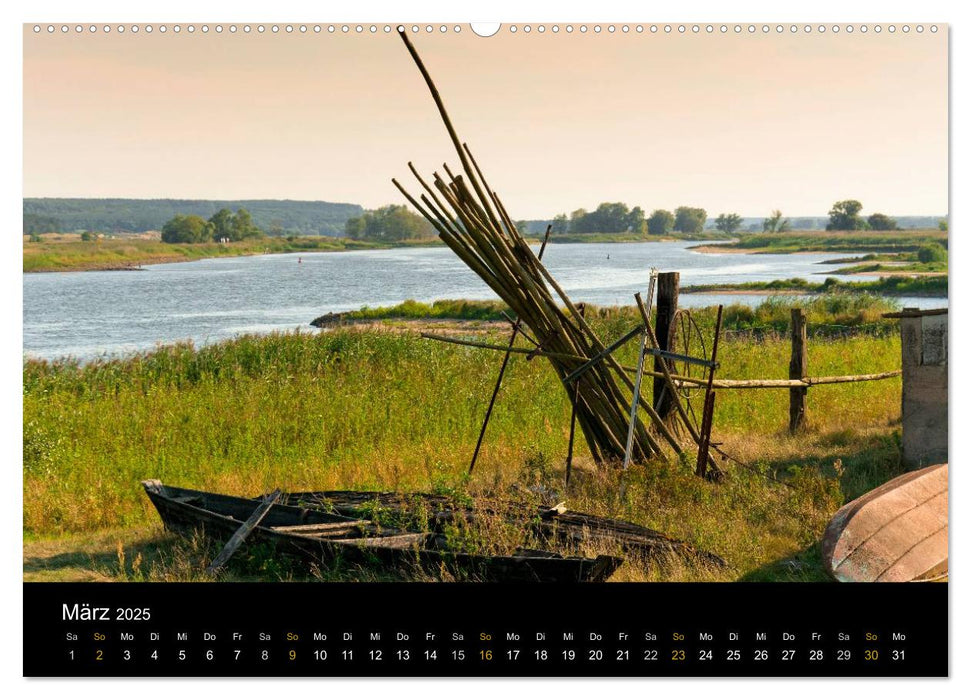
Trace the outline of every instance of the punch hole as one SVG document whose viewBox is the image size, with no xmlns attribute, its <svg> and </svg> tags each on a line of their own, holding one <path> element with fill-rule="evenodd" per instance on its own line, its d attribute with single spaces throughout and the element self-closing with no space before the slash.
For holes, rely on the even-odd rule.
<svg viewBox="0 0 971 700">
<path fill-rule="evenodd" d="M 474 34 L 480 37 L 487 38 L 493 36 L 499 31 L 501 24 L 499 23 L 472 23 L 470 26 Z"/>
</svg>

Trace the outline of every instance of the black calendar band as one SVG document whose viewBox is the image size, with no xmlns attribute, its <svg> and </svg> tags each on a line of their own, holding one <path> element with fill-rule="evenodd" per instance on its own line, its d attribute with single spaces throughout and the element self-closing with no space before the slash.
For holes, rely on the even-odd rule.
<svg viewBox="0 0 971 700">
<path fill-rule="evenodd" d="M 24 675 L 29 676 L 402 676 L 634 676 L 638 677 L 745 676 L 946 676 L 948 672 L 948 584 L 707 584 L 685 583 L 554 585 L 463 584 L 193 583 L 138 584 L 24 583 Z"/>
</svg>

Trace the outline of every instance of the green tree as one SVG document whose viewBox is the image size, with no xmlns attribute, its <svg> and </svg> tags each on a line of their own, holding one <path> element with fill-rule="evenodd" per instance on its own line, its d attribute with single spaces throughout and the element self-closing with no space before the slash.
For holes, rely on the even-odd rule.
<svg viewBox="0 0 971 700">
<path fill-rule="evenodd" d="M 349 218 L 345 224 L 345 236 L 355 240 L 361 240 L 365 238 L 366 228 L 366 222 L 364 216 Z"/>
<path fill-rule="evenodd" d="M 917 252 L 918 260 L 923 263 L 942 262 L 946 262 L 948 258 L 948 250 L 938 243 L 933 242 L 921 246 Z"/>
<path fill-rule="evenodd" d="M 866 228 L 866 222 L 858 215 L 862 208 L 862 204 L 856 200 L 844 200 L 835 203 L 829 213 L 830 220 L 825 230 L 838 231 L 862 230 Z"/>
<path fill-rule="evenodd" d="M 762 230 L 765 232 L 778 233 L 787 232 L 792 229 L 789 220 L 783 218 L 782 212 L 779 210 L 773 210 L 772 215 L 764 220 Z"/>
<path fill-rule="evenodd" d="M 524 220 L 520 220 L 513 223 L 520 235 L 526 237 L 529 233 L 529 225 L 528 221 Z"/>
<path fill-rule="evenodd" d="M 435 236 L 434 228 L 422 217 L 410 211 L 405 205 L 389 205 L 378 209 L 366 211 L 362 216 L 349 219 L 345 226 L 345 232 L 348 237 L 360 240 L 369 240 L 393 242 L 397 241 L 429 238 Z"/>
<path fill-rule="evenodd" d="M 226 208 L 222 208 L 214 214 L 208 221 L 212 228 L 212 236 L 214 240 L 219 241 L 224 239 L 234 240 L 234 232 L 233 228 L 234 218 L 232 211 Z"/>
<path fill-rule="evenodd" d="M 651 214 L 646 223 L 649 234 L 659 236 L 665 235 L 671 232 L 674 224 L 675 218 L 671 212 L 666 210 L 656 209 Z"/>
<path fill-rule="evenodd" d="M 552 234 L 565 234 L 569 229 L 569 220 L 566 214 L 559 214 L 552 219 Z"/>
<path fill-rule="evenodd" d="M 569 222 L 569 231 L 572 233 L 583 233 L 588 231 L 584 230 L 584 222 L 588 213 L 585 209 L 581 208 L 571 212 Z"/>
<path fill-rule="evenodd" d="M 704 226 L 707 219 L 707 213 L 704 209 L 683 206 L 676 208 L 675 213 L 674 230 L 684 233 L 700 233 L 704 230 Z"/>
<path fill-rule="evenodd" d="M 260 237 L 264 235 L 261 229 L 253 224 L 251 214 L 244 208 L 239 208 L 235 216 L 232 217 L 229 239 L 235 241 Z"/>
<path fill-rule="evenodd" d="M 942 219 L 938 222 L 939 230 L 946 232 L 950 229 L 949 228 L 948 219 L 944 218 L 946 219 Z"/>
<path fill-rule="evenodd" d="M 620 233 L 632 230 L 639 233 L 640 223 L 643 219 L 643 210 L 636 206 L 633 212 L 623 202 L 602 202 L 593 213 L 580 208 L 573 212 L 570 219 L 570 232 L 579 233 Z"/>
<path fill-rule="evenodd" d="M 23 213 L 23 232 L 25 235 L 58 232 L 62 230 L 60 221 L 54 217 L 30 213 Z"/>
<path fill-rule="evenodd" d="M 644 211 L 640 206 L 635 206 L 629 213 L 627 217 L 627 227 L 632 233 L 639 234 L 644 234 L 647 230 L 645 215 Z"/>
<path fill-rule="evenodd" d="M 740 228 L 743 218 L 736 213 L 726 214 L 722 213 L 716 219 L 716 229 L 727 234 L 732 234 Z"/>
<path fill-rule="evenodd" d="M 161 234 L 162 241 L 168 243 L 198 243 L 208 241 L 212 239 L 211 224 L 201 217 L 194 215 L 177 215 L 164 224 Z"/>
<path fill-rule="evenodd" d="M 89 242 L 95 240 L 95 235 L 89 231 L 83 231 L 80 235 L 80 240 L 83 242 Z"/>
<path fill-rule="evenodd" d="M 881 213 L 874 213 L 867 218 L 868 225 L 871 230 L 880 231 L 892 231 L 897 230 L 897 221 L 891 217 Z"/>
</svg>

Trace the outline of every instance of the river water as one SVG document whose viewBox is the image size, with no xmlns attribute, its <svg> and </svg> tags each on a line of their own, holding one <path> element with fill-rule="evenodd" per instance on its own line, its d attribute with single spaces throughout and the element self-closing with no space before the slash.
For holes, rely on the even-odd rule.
<svg viewBox="0 0 971 700">
<path fill-rule="evenodd" d="M 217 342 L 240 334 L 311 328 L 308 323 L 322 313 L 396 304 L 408 298 L 426 302 L 442 299 L 492 299 L 496 296 L 445 246 L 352 252 L 285 254 L 229 258 L 146 266 L 145 271 L 122 271 L 24 274 L 23 279 L 23 331 L 25 356 L 50 359 L 71 355 L 82 360 L 147 350 L 159 344 L 189 339 L 198 344 Z M 818 264 L 846 254 L 820 253 L 787 255 L 705 254 L 688 249 L 698 242 L 677 241 L 644 243 L 550 244 L 543 259 L 571 299 L 602 305 L 632 305 L 634 292 L 646 290 L 650 268 L 681 272 L 681 285 L 731 283 L 800 277 L 821 282 L 822 274 L 839 266 Z M 766 294 L 687 294 L 680 298 L 683 307 L 738 303 L 758 304 Z M 946 298 L 901 298 L 900 305 L 929 308 L 947 305 Z"/>
</svg>

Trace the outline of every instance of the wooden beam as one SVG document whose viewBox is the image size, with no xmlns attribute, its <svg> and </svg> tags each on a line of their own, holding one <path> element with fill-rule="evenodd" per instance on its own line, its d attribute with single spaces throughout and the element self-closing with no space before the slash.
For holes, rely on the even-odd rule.
<svg viewBox="0 0 971 700">
<path fill-rule="evenodd" d="M 680 272 L 665 272 L 658 275 L 655 329 L 655 347 L 664 351 L 672 351 L 668 345 L 671 325 L 678 308 Z M 676 397 L 669 396 L 665 388 L 665 380 L 661 365 L 666 363 L 669 372 L 674 372 L 674 363 L 656 355 L 654 365 L 655 378 L 653 387 L 654 407 L 659 416 L 666 421 L 671 418 L 675 408 Z"/>
<path fill-rule="evenodd" d="M 259 524 L 282 495 L 281 491 L 277 489 L 266 497 L 262 502 L 232 536 L 220 552 L 206 569 L 206 573 L 211 575 L 216 573 L 234 554 L 250 534 Z"/>
<path fill-rule="evenodd" d="M 713 386 L 715 369 L 717 365 L 717 353 L 722 322 L 723 306 L 719 304 L 717 312 L 711 358 L 712 366 L 709 370 L 709 375 L 706 389 L 702 425 L 699 432 L 701 439 L 699 443 L 698 457 L 696 465 L 696 474 L 704 478 L 708 478 L 709 452 L 715 397 Z M 717 476 L 717 465 L 713 471 L 713 476 Z"/>
<path fill-rule="evenodd" d="M 563 383 L 568 385 L 619 348 L 643 331 L 643 327 L 639 326 L 634 328 L 623 336 L 601 351 L 563 379 Z"/>
<path fill-rule="evenodd" d="M 885 372 L 872 374 L 838 376 L 806 377 L 798 380 L 786 379 L 716 379 L 711 386 L 716 389 L 779 389 L 797 387 L 809 387 L 817 385 L 871 381 L 891 378 L 902 375 L 902 370 L 894 370 Z M 447 343 L 505 352 L 508 346 L 449 337 L 423 332 L 420 337 Z M 514 347 L 510 352 L 518 354 L 535 354 L 536 356 L 570 360 L 584 360 L 581 356 L 563 353 L 547 352 L 528 348 Z M 673 381 L 678 385 L 685 384 L 699 386 L 707 386 L 707 379 L 670 374 Z M 664 379 L 665 373 L 644 369 L 642 374 Z M 637 367 L 621 366 L 624 371 L 630 374 L 636 374 Z"/>
<path fill-rule="evenodd" d="M 790 380 L 799 380 L 804 382 L 808 371 L 806 314 L 800 309 L 794 307 L 791 311 L 791 355 L 789 369 Z M 807 403 L 807 387 L 797 386 L 790 389 L 789 426 L 789 432 L 793 434 L 805 426 Z"/>
</svg>

